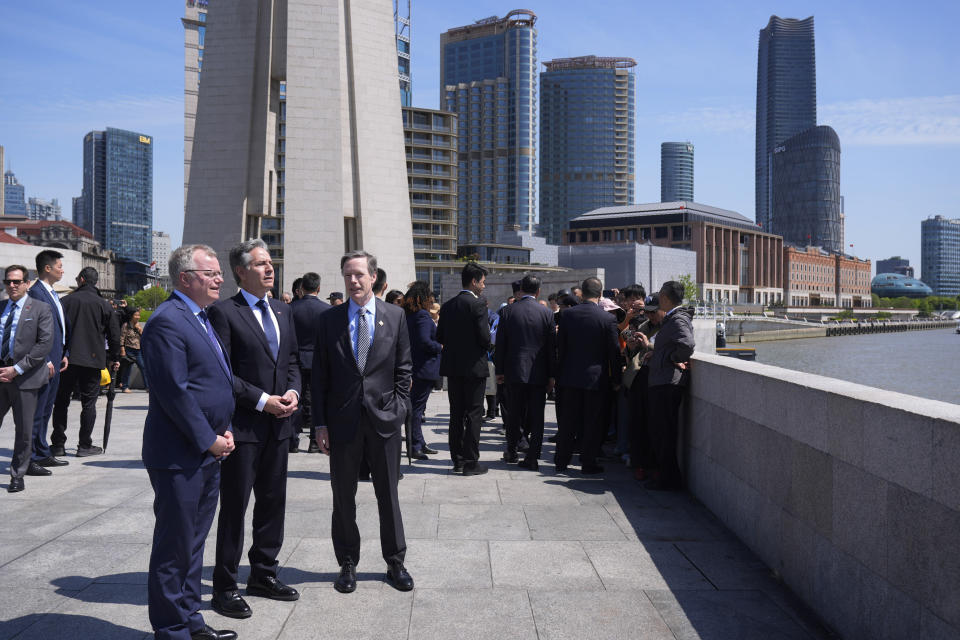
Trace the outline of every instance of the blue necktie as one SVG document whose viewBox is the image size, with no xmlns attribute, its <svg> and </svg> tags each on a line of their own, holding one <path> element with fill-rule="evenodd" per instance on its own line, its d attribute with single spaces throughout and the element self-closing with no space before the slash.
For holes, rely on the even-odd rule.
<svg viewBox="0 0 960 640">
<path fill-rule="evenodd" d="M 360 312 L 358 313 L 356 331 L 357 348 L 356 349 L 358 370 L 363 374 L 365 366 L 367 358 L 369 346 L 369 332 L 366 317 L 365 309 L 361 308 Z"/>
<path fill-rule="evenodd" d="M 10 343 L 11 339 L 13 322 L 16 311 L 16 303 L 10 301 L 8 305 L 9 309 L 8 315 L 3 327 L 2 342 L 2 347 L 0 347 L 0 360 L 6 361 L 11 352 L 11 347 Z"/>
<path fill-rule="evenodd" d="M 219 357 L 224 369 L 229 370 L 223 353 L 218 340 L 208 320 L 208 317 L 205 310 L 201 310 L 198 315 L 204 326 L 208 337 L 214 345 L 214 349 Z"/>
<path fill-rule="evenodd" d="M 263 329 L 274 360 L 277 360 L 279 349 L 279 339 L 265 300 L 260 300 L 255 304 L 261 310 Z"/>
</svg>

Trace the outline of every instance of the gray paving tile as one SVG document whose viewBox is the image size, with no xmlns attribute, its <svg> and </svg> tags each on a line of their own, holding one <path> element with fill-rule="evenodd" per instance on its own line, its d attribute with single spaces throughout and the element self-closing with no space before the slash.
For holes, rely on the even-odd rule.
<svg viewBox="0 0 960 640">
<path fill-rule="evenodd" d="M 369 589 L 362 583 L 353 594 L 342 594 L 331 588 L 309 588 L 304 590 L 278 635 L 278 640 L 301 640 L 305 638 L 323 638 L 359 640 L 391 640 L 408 637 L 408 630 L 414 597 L 414 592 L 401 593 L 391 588 L 380 590 Z"/>
<path fill-rule="evenodd" d="M 580 504 L 576 497 L 565 484 L 549 483 L 536 479 L 526 479 L 497 480 L 502 504 L 537 505 L 576 506 Z"/>
<path fill-rule="evenodd" d="M 677 548 L 720 590 L 767 589 L 773 588 L 776 583 L 770 570 L 744 545 L 734 540 L 696 542 L 689 541 L 676 543 Z"/>
<path fill-rule="evenodd" d="M 624 533 L 604 507 L 598 505 L 567 507 L 527 505 L 524 509 L 533 539 L 548 540 L 625 540 Z"/>
<path fill-rule="evenodd" d="M 60 540 L 102 540 L 106 538 L 121 543 L 148 543 L 152 542 L 155 517 L 152 509 L 121 507 L 112 508 L 90 519 L 62 535 Z"/>
<path fill-rule="evenodd" d="M 481 590 L 423 589 L 418 586 L 415 595 L 409 633 L 411 639 L 455 638 L 459 640 L 536 640 L 538 636 L 526 591 L 511 589 L 503 590 L 493 589 Z"/>
<path fill-rule="evenodd" d="M 808 640 L 812 637 L 797 624 L 794 620 L 761 591 L 645 591 L 647 595 L 678 640 L 698 640 L 735 638 L 745 640 Z"/>
<path fill-rule="evenodd" d="M 583 541 L 583 547 L 607 590 L 636 589 L 715 589 L 712 585 L 693 564 L 682 555 L 673 544 L 668 542 L 632 541 L 613 542 L 603 541 Z"/>
<path fill-rule="evenodd" d="M 414 579 L 417 588 L 453 590 L 460 589 L 488 589 L 492 587 L 489 549 L 487 541 L 477 540 L 415 540 L 409 540 L 405 564 Z"/>
<path fill-rule="evenodd" d="M 96 541 L 90 540 L 62 541 L 56 540 L 43 545 L 5 565 L 0 573 L 0 584 L 7 587 L 82 590 L 100 576 L 114 573 L 114 568 L 125 561 L 128 557 L 141 551 L 142 545 L 116 543 L 109 540 Z"/>
<path fill-rule="evenodd" d="M 641 592 L 583 591 L 579 593 L 531 591 L 529 595 L 540 640 L 629 640 L 639 638 L 646 640 L 674 640 L 674 635 L 653 605 Z"/>
<path fill-rule="evenodd" d="M 512 540 L 530 540 L 530 534 L 523 508 L 519 505 L 493 505 L 441 504 L 439 508 L 439 519 L 438 538 L 445 539 Z"/>
<path fill-rule="evenodd" d="M 499 492 L 496 479 L 485 476 L 473 476 L 467 477 L 449 476 L 451 477 L 427 478 L 422 501 L 427 504 L 449 504 L 453 503 L 462 504 L 501 504 Z"/>
<path fill-rule="evenodd" d="M 8 640 L 39 621 L 43 618 L 42 614 L 54 611 L 70 603 L 72 595 L 77 592 L 61 590 L 55 591 L 48 589 L 24 588 L 22 589 L 0 589 L 0 636 L 0 640 Z"/>
<path fill-rule="evenodd" d="M 632 534 L 640 539 L 668 541 L 692 541 L 715 540 L 724 535 L 717 526 L 694 517 L 685 510 L 676 508 L 656 507 L 622 507 L 618 505 L 606 504 L 605 508 L 625 534 Z"/>
<path fill-rule="evenodd" d="M 602 584 L 580 543 L 573 541 L 493 541 L 489 543 L 494 587 L 505 587 L 547 590 L 579 590 L 602 589 Z"/>
<path fill-rule="evenodd" d="M 33 508 L 21 508 L 14 510 L 0 518 L 0 539 L 29 540 L 52 540 L 107 511 L 107 507 L 97 507 L 82 505 L 77 506 L 57 503 L 53 510 L 36 508 L 36 505 L 45 504 L 41 501 L 36 501 Z M 22 497 L 29 489 L 14 495 Z"/>
</svg>

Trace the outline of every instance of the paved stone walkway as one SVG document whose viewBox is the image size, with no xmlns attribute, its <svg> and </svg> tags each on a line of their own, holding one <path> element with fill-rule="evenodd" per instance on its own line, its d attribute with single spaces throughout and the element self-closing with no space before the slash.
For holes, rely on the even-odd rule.
<svg viewBox="0 0 960 640">
<path fill-rule="evenodd" d="M 286 525 L 280 577 L 300 590 L 301 600 L 291 604 L 249 597 L 255 615 L 241 622 L 221 617 L 206 608 L 205 617 L 214 628 L 234 628 L 242 639 L 536 639 L 807 639 L 824 637 L 816 623 L 727 530 L 689 495 L 646 492 L 638 487 L 621 464 L 610 464 L 605 479 L 555 476 L 550 464 L 536 474 L 499 462 L 503 438 L 490 425 L 483 430 L 482 456 L 492 469 L 485 477 L 450 476 L 443 452 L 433 460 L 407 468 L 399 487 L 408 544 L 407 566 L 417 582 L 414 592 L 399 593 L 384 583 L 375 500 L 370 483 L 360 484 L 358 518 L 364 541 L 357 592 L 342 596 L 331 587 L 337 571 L 330 541 L 331 496 L 326 456 L 302 452 L 291 457 Z M 140 461 L 140 437 L 146 409 L 145 393 L 118 394 L 108 454 L 83 460 L 68 454 L 70 466 L 54 470 L 53 477 L 27 477 L 24 493 L 0 493 L 0 639 L 138 639 L 150 637 L 145 585 L 153 523 L 152 491 Z M 431 444 L 446 450 L 446 394 L 433 393 L 428 412 Z M 12 418 L 8 415 L 0 431 L 0 459 L 9 462 L 13 435 Z M 207 542 L 204 586 L 208 603 L 216 524 Z M 71 406 L 70 446 L 75 446 L 77 404 Z M 105 400 L 100 399 L 100 425 Z"/>
</svg>

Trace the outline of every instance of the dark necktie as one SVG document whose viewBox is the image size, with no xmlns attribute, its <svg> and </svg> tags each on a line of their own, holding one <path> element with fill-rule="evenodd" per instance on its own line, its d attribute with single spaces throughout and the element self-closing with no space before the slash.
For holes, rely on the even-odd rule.
<svg viewBox="0 0 960 640">
<path fill-rule="evenodd" d="M 261 311 L 263 329 L 274 360 L 277 360 L 279 349 L 279 340 L 276 329 L 274 325 L 265 300 L 260 300 L 255 304 Z"/>
<path fill-rule="evenodd" d="M 12 332 L 13 322 L 16 311 L 16 304 L 10 301 L 9 305 L 9 312 L 3 327 L 2 342 L 2 348 L 0 348 L 0 360 L 6 361 L 10 355 L 11 351 L 11 344 L 10 346 Z"/>
<path fill-rule="evenodd" d="M 216 336 L 208 320 L 208 317 L 205 310 L 201 310 L 198 315 L 198 318 L 202 321 L 209 339 L 210 339 L 213 344 L 214 348 L 220 359 L 221 363 L 225 369 L 229 370 L 222 349 Z"/>
<path fill-rule="evenodd" d="M 357 318 L 356 336 L 357 344 L 357 360 L 358 370 L 363 374 L 365 366 L 367 358 L 369 346 L 369 332 L 366 317 L 365 309 L 361 308 Z"/>
</svg>

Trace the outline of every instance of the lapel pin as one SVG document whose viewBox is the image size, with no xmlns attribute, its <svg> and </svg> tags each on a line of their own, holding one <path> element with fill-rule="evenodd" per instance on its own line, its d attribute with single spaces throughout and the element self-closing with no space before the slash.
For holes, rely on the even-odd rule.
<svg viewBox="0 0 960 640">
<path fill-rule="evenodd" d="M 383 326 L 384 324 L 382 320 L 378 321 L 378 326 Z"/>
</svg>

